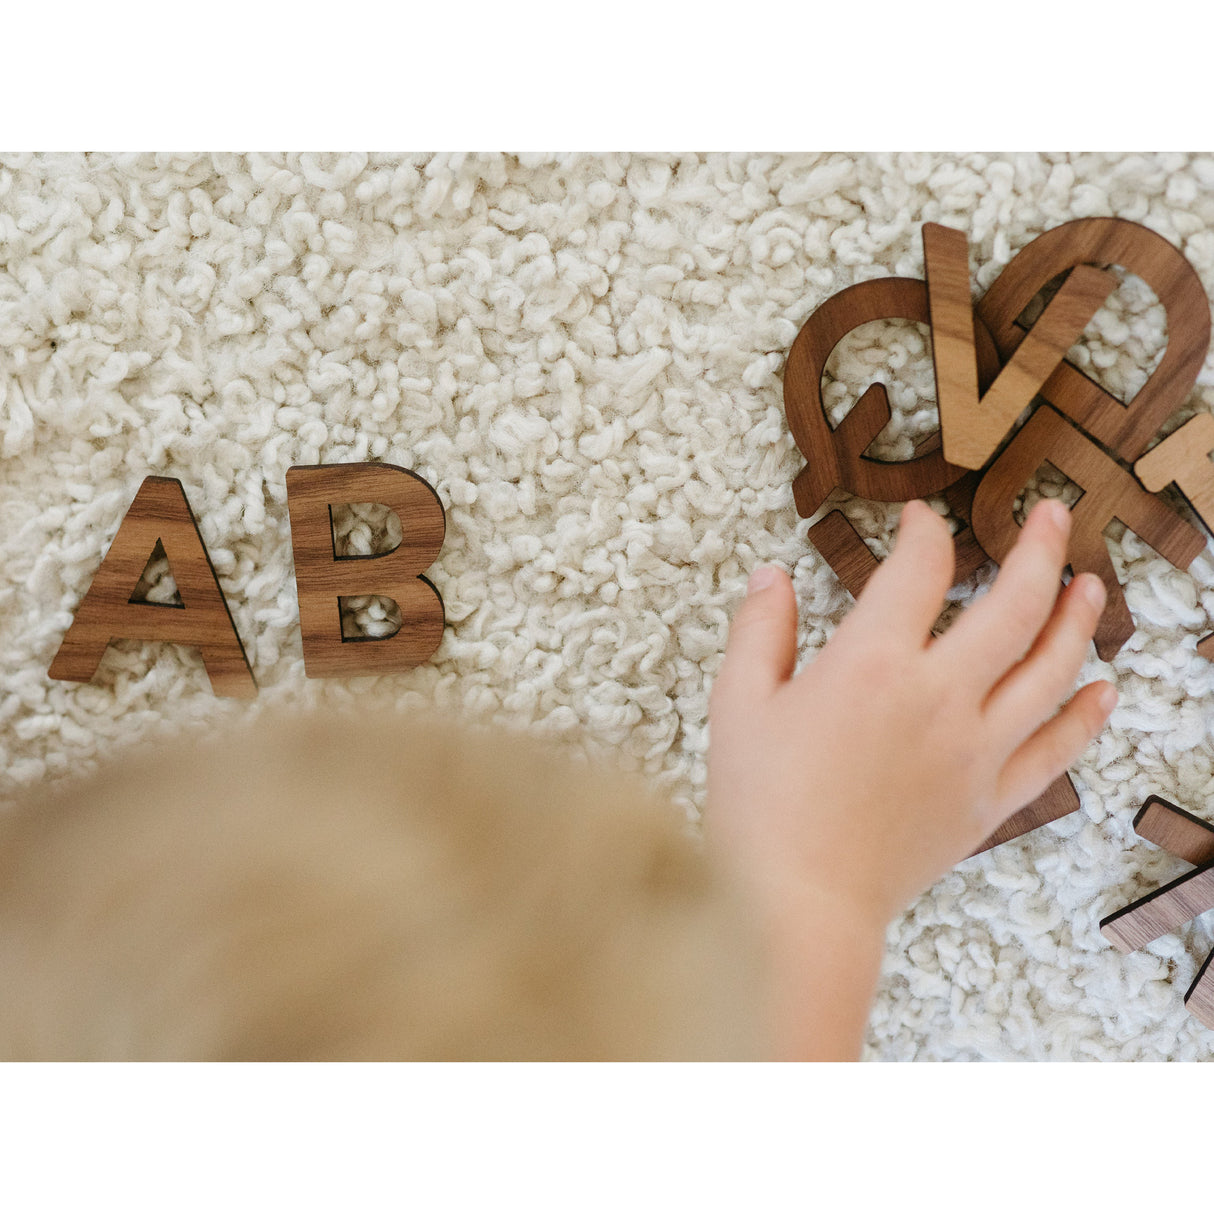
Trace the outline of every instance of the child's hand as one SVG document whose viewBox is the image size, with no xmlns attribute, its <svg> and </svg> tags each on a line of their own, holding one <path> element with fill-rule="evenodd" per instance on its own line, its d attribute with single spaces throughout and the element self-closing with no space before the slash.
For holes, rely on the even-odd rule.
<svg viewBox="0 0 1214 1214">
<path fill-rule="evenodd" d="M 1070 525 L 1070 512 L 1059 502 L 1041 502 L 1032 512 L 989 593 L 970 606 L 941 638 L 930 635 L 954 575 L 950 528 L 924 502 L 904 507 L 895 550 L 872 577 L 855 607 L 820 654 L 795 679 L 797 609 L 790 579 L 778 569 L 760 570 L 733 622 L 722 668 L 711 693 L 707 828 L 760 893 L 779 902 L 808 890 L 816 903 L 828 898 L 849 918 L 882 927 L 941 874 L 973 851 L 992 830 L 1066 770 L 1100 730 L 1116 701 L 1116 690 L 1105 681 L 1087 685 L 1052 716 L 1075 683 L 1106 596 L 1099 577 L 1082 573 L 1059 595 Z"/>
</svg>

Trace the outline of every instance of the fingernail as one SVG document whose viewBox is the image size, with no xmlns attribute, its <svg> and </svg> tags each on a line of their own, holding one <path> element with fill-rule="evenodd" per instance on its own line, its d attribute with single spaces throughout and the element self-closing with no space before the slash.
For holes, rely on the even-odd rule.
<svg viewBox="0 0 1214 1214">
<path fill-rule="evenodd" d="M 1116 705 L 1119 697 L 1116 689 L 1112 684 L 1107 684 L 1100 693 L 1099 700 L 1099 705 L 1102 711 L 1107 714 L 1111 712 Z"/>
<path fill-rule="evenodd" d="M 1096 575 L 1088 573 L 1081 575 L 1081 582 L 1080 591 L 1085 600 L 1095 609 L 1102 610 L 1107 598 L 1107 592 L 1102 580 Z"/>
<path fill-rule="evenodd" d="M 779 573 L 774 567 L 764 566 L 754 571 L 749 579 L 747 587 L 747 595 L 754 594 L 775 584 Z"/>
</svg>

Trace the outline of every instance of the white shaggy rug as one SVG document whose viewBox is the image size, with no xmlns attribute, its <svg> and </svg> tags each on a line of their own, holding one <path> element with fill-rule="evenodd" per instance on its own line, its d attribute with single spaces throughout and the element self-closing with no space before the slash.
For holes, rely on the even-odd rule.
<svg viewBox="0 0 1214 1214">
<path fill-rule="evenodd" d="M 796 516 L 790 484 L 804 462 L 785 425 L 783 359 L 801 324 L 827 297 L 862 278 L 923 275 L 920 226 L 930 220 L 965 229 L 982 289 L 1034 235 L 1076 216 L 1114 215 L 1142 222 L 1178 246 L 1214 293 L 1214 159 L 1179 155 L 179 156 L 89 154 L 0 158 L 0 546 L 0 766 L 5 796 L 88 765 L 155 727 L 216 722 L 280 703 L 352 702 L 417 710 L 432 702 L 531 728 L 645 770 L 694 816 L 703 804 L 708 694 L 750 569 L 776 561 L 795 575 L 806 658 L 824 643 L 851 603 Z M 1208 550 L 1185 575 L 1130 535 L 1112 546 L 1139 629 L 1110 667 L 1092 659 L 1084 677 L 1115 677 L 1122 699 L 1110 725 L 1074 770 L 1081 812 L 957 867 L 894 924 L 868 1048 L 874 1059 L 1202 1059 L 1212 1054 L 1214 1036 L 1185 1013 L 1181 998 L 1214 939 L 1209 916 L 1127 958 L 1103 941 L 1097 921 L 1185 868 L 1131 832 L 1132 815 L 1151 792 L 1214 820 L 1213 665 L 1194 656 L 1195 640 L 1214 630 L 1214 567 Z M 430 576 L 445 600 L 447 633 L 432 661 L 408 674 L 318 682 L 303 673 L 285 494 L 288 466 L 369 459 L 402 464 L 433 483 L 447 511 L 447 539 Z M 112 645 L 93 685 L 51 682 L 45 670 L 126 509 L 145 474 L 182 480 L 261 689 L 250 705 L 215 698 L 196 654 L 171 647 Z M 883 440 L 896 457 L 936 425 L 930 353 L 918 326 L 890 322 L 857 330 L 834 359 L 828 401 L 839 416 L 877 374 L 890 381 L 895 417 Z M 1131 277 L 1090 326 L 1074 357 L 1123 399 L 1143 382 L 1164 344 L 1163 310 L 1141 281 Z M 847 514 L 883 554 L 898 510 L 838 496 Z M 353 553 L 382 541 L 383 516 L 346 514 L 341 525 Z M 1214 404 L 1210 359 L 1186 412 Z M 384 629 L 379 603 L 356 612 L 364 629 Z"/>
</svg>

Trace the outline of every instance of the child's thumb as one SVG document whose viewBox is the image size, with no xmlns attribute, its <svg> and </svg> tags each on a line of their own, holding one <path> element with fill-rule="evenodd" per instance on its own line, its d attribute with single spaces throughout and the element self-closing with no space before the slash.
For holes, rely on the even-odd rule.
<svg viewBox="0 0 1214 1214">
<path fill-rule="evenodd" d="M 791 580 L 783 570 L 771 565 L 755 570 L 748 584 L 746 597 L 731 622 L 724 660 L 714 687 L 714 699 L 723 702 L 770 693 L 792 676 L 796 661 L 797 604 Z"/>
</svg>

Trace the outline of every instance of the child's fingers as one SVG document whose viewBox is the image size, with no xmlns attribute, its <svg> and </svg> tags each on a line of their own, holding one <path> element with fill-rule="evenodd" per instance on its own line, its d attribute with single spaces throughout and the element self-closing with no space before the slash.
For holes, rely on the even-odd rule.
<svg viewBox="0 0 1214 1214">
<path fill-rule="evenodd" d="M 1080 671 L 1105 603 L 1106 593 L 1103 583 L 1097 576 L 1087 573 L 1076 577 L 1061 595 L 1049 620 L 1024 660 L 1010 670 L 989 694 L 983 707 L 983 714 L 1009 750 L 1019 745 L 1046 718 L 1050 716 L 1071 689 Z"/>
<path fill-rule="evenodd" d="M 1043 725 L 1012 754 L 1000 776 L 992 821 L 984 823 L 984 828 L 991 831 L 1011 814 L 1031 801 L 1070 766 L 1100 731 L 1116 703 L 1117 692 L 1111 683 L 1099 681 L 1087 685 L 1072 697 L 1057 715 Z"/>
<path fill-rule="evenodd" d="M 712 689 L 710 709 L 733 703 L 749 704 L 768 695 L 792 676 L 796 661 L 797 604 L 791 580 L 782 569 L 768 566 L 754 572 L 747 589 L 747 595 L 731 621 L 723 663 Z"/>
<path fill-rule="evenodd" d="M 894 551 L 875 571 L 860 596 L 855 607 L 840 629 L 922 646 L 928 642 L 931 630 L 943 607 L 946 594 L 952 582 L 955 565 L 954 547 L 947 523 L 924 501 L 914 500 L 905 504 L 901 515 Z"/>
<path fill-rule="evenodd" d="M 1060 502 L 1043 500 L 1032 511 L 989 592 L 966 610 L 938 644 L 942 655 L 948 654 L 960 669 L 970 672 L 983 684 L 983 694 L 997 683 L 1028 651 L 1051 614 L 1058 597 L 1070 530 L 1070 511 Z"/>
</svg>

